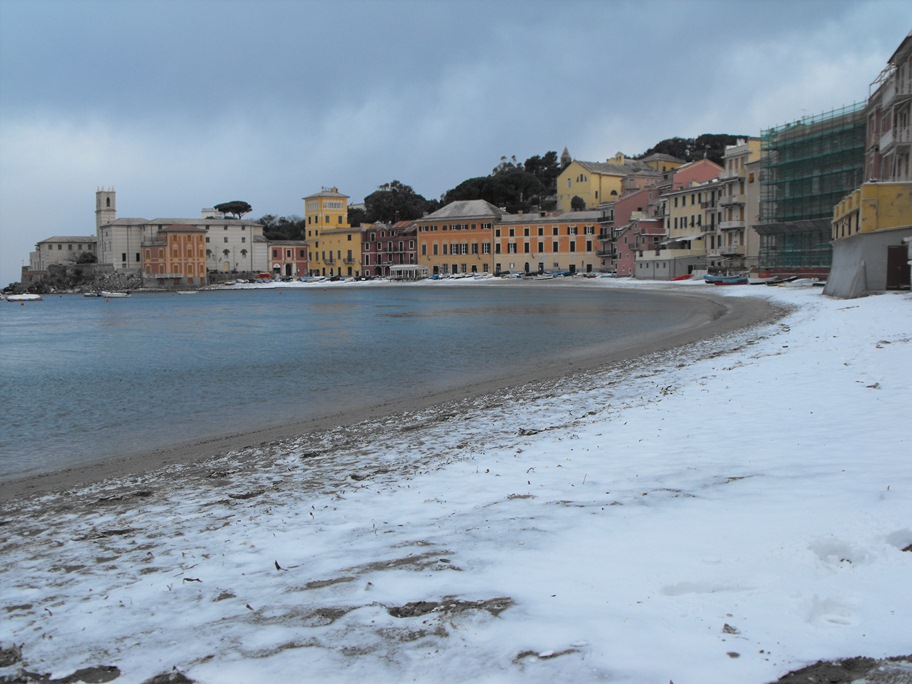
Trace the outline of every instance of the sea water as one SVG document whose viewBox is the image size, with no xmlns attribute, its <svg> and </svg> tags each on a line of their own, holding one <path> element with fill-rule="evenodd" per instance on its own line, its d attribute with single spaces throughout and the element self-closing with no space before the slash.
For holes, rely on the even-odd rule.
<svg viewBox="0 0 912 684">
<path fill-rule="evenodd" d="M 424 395 L 547 366 L 571 352 L 625 336 L 681 324 L 692 314 L 685 306 L 659 306 L 649 294 L 596 288 L 529 286 L 503 287 L 391 286 L 344 287 L 199 292 L 195 295 L 139 294 L 123 299 L 86 298 L 74 295 L 48 296 L 41 302 L 0 304 L 0 479 L 7 480 L 198 440 L 333 415 L 407 396 Z"/>
</svg>

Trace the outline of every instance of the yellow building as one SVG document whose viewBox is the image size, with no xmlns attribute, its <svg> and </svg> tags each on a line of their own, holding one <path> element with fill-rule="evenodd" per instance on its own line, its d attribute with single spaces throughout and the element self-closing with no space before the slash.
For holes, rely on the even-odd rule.
<svg viewBox="0 0 912 684">
<path fill-rule="evenodd" d="M 329 277 L 340 276 L 360 276 L 361 233 L 359 228 L 352 228 L 348 222 L 348 196 L 338 192 L 336 187 L 322 189 L 317 193 L 304 198 L 305 207 L 306 235 L 310 274 Z"/>
<path fill-rule="evenodd" d="M 834 209 L 832 236 L 833 240 L 840 240 L 861 233 L 867 233 L 912 227 L 912 182 L 875 182 L 864 184 L 843 199 Z"/>
<path fill-rule="evenodd" d="M 616 200 L 622 193 L 622 182 L 625 177 L 635 174 L 653 174 L 659 177 L 660 173 L 645 162 L 626 158 L 620 151 L 612 158 L 603 163 L 597 162 L 573 161 L 563 170 L 557 180 L 558 212 L 567 212 L 573 210 L 573 198 L 578 197 L 584 202 L 583 209 L 594 209 L 600 204 Z"/>
</svg>

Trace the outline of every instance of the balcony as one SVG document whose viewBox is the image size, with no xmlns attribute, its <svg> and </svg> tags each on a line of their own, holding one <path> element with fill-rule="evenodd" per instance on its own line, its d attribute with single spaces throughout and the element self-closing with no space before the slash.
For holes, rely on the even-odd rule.
<svg viewBox="0 0 912 684">
<path fill-rule="evenodd" d="M 881 135 L 879 143 L 879 149 L 883 152 L 894 143 L 893 129 L 885 132 Z"/>
<path fill-rule="evenodd" d="M 744 249 L 742 245 L 738 244 L 734 244 L 730 245 L 722 245 L 719 249 L 719 253 L 723 256 L 736 256 L 744 254 Z"/>
<path fill-rule="evenodd" d="M 745 222 L 742 220 L 737 220 L 733 221 L 724 221 L 720 222 L 719 227 L 722 231 L 729 230 L 742 230 L 745 226 Z"/>
<path fill-rule="evenodd" d="M 736 194 L 728 195 L 724 196 L 719 199 L 719 205 L 724 206 L 741 205 L 745 204 L 745 199 L 744 194 L 740 193 L 734 193 Z"/>
<path fill-rule="evenodd" d="M 342 263 L 347 265 L 351 265 L 355 263 L 354 259 L 350 257 L 346 257 L 341 260 Z"/>
</svg>

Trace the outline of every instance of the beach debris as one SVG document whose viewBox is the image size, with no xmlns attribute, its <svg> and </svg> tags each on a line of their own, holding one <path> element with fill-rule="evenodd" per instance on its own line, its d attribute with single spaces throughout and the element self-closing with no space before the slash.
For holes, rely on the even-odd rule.
<svg viewBox="0 0 912 684">
<path fill-rule="evenodd" d="M 521 651 L 513 659 L 513 663 L 519 663 L 525 660 L 533 662 L 540 660 L 549 660 L 554 658 L 579 652 L 577 648 L 568 648 L 559 651 L 551 650 L 540 651 L 530 650 Z"/>
<path fill-rule="evenodd" d="M 275 569 L 280 571 L 284 569 L 280 566 L 280 565 L 277 560 L 275 562 L 274 560 Z"/>
<path fill-rule="evenodd" d="M 496 617 L 515 604 L 511 597 L 498 597 L 485 600 L 467 601 L 450 596 L 446 596 L 440 601 L 417 601 L 398 606 L 387 607 L 387 611 L 392 617 L 401 618 L 417 617 L 431 613 L 447 616 L 453 615 L 473 610 L 483 610 Z"/>
<path fill-rule="evenodd" d="M 229 498 L 237 500 L 245 500 L 253 498 L 262 495 L 265 491 L 261 489 L 235 494 L 228 494 Z"/>
<path fill-rule="evenodd" d="M 143 684 L 194 684 L 195 681 L 188 677 L 182 672 L 176 669 L 176 667 L 169 673 L 162 673 L 144 681 Z"/>
<path fill-rule="evenodd" d="M 722 629 L 722 633 L 731 634 L 736 635 L 741 633 L 737 628 L 732 626 L 727 623 L 725 623 Z"/>
<path fill-rule="evenodd" d="M 20 661 L 22 654 L 22 645 L 18 646 L 14 645 L 7 647 L 0 645 L 0 667 L 8 667 Z"/>
<path fill-rule="evenodd" d="M 185 577 L 183 580 L 185 582 L 193 582 L 202 583 L 202 580 L 198 578 Z"/>
</svg>

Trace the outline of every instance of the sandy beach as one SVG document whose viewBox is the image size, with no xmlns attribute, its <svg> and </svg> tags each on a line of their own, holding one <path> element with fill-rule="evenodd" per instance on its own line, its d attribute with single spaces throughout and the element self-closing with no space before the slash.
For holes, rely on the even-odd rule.
<svg viewBox="0 0 912 684">
<path fill-rule="evenodd" d="M 552 374 L 389 404 L 329 425 L 298 425 L 181 447 L 170 452 L 13 483 L 3 487 L 0 554 L 0 676 L 43 682 L 79 675 L 87 681 L 184 682 L 314 681 L 525 682 L 582 681 L 764 684 L 809 665 L 814 667 L 783 682 L 813 682 L 819 674 L 904 683 L 912 672 L 907 653 L 912 598 L 904 590 L 912 557 L 912 475 L 895 454 L 907 452 L 909 294 L 885 296 L 850 303 L 825 299 L 816 291 L 693 293 L 684 287 L 662 291 L 685 297 L 708 297 L 705 319 L 693 328 L 636 343 L 605 356 L 575 359 Z"/>
</svg>

